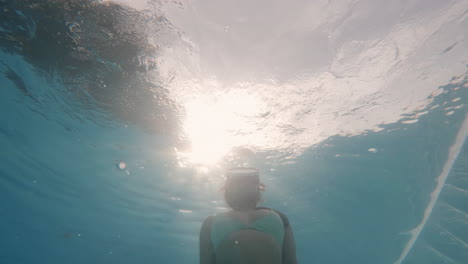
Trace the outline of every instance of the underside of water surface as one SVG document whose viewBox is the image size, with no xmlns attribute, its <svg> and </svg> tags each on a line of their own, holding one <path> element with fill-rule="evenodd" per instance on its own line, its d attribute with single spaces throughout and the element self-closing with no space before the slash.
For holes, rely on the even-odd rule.
<svg viewBox="0 0 468 264">
<path fill-rule="evenodd" d="M 299 263 L 339 264 L 344 263 L 413 264 L 468 263 L 468 63 L 468 2 L 464 0 L 442 1 L 431 0 L 391 1 L 378 0 L 306 1 L 125 0 L 111 1 L 75 0 L 0 0 L 0 263 L 22 264 L 41 263 L 198 263 L 199 232 L 203 221 L 208 215 L 228 211 L 222 192 L 225 169 L 248 165 L 259 169 L 261 182 L 266 186 L 261 206 L 272 207 L 286 214 L 294 232 Z"/>
</svg>

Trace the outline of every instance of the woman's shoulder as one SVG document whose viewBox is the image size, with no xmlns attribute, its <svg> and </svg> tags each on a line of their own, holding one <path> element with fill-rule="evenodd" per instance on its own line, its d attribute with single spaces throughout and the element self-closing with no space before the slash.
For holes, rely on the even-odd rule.
<svg viewBox="0 0 468 264">
<path fill-rule="evenodd" d="M 286 215 L 283 213 L 277 210 L 271 208 L 265 207 L 257 207 L 257 209 L 261 209 L 270 210 L 275 213 L 280 217 L 282 221 L 284 226 L 287 227 L 289 226 L 289 221 Z"/>
<path fill-rule="evenodd" d="M 232 221 L 230 220 L 236 219 L 243 222 L 249 222 L 258 218 L 271 214 L 273 211 L 270 209 L 255 209 L 257 210 L 249 211 L 241 211 L 231 210 L 223 212 L 221 212 L 208 216 L 205 221 L 212 222 L 217 222 L 225 220 Z"/>
<path fill-rule="evenodd" d="M 212 222 L 213 222 L 214 218 L 215 215 L 208 215 L 204 220 L 202 225 L 205 226 L 211 226 Z"/>
<path fill-rule="evenodd" d="M 258 209 L 255 211 L 255 215 L 259 218 L 272 214 L 275 214 L 274 210 L 267 208 L 261 208 L 263 209 Z"/>
</svg>

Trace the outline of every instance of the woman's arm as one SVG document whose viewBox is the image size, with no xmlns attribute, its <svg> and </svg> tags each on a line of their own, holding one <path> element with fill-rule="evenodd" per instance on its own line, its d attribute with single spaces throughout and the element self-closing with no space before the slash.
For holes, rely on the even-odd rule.
<svg viewBox="0 0 468 264">
<path fill-rule="evenodd" d="M 211 242 L 210 233 L 211 226 L 212 220 L 212 216 L 208 216 L 204 221 L 201 228 L 200 233 L 199 239 L 200 251 L 199 253 L 200 257 L 200 264 L 215 264 L 215 257 L 213 247 Z"/>
<path fill-rule="evenodd" d="M 283 257 L 282 264 L 297 264 L 296 253 L 296 249 L 294 237 L 291 226 L 289 223 L 285 228 L 285 234 L 283 244 Z"/>
<path fill-rule="evenodd" d="M 297 264 L 296 254 L 296 250 L 295 241 L 292 229 L 288 219 L 286 215 L 276 210 L 266 207 L 257 207 L 257 209 L 269 209 L 274 211 L 279 214 L 283 223 L 284 227 L 285 234 L 284 236 L 283 243 L 282 264 Z"/>
</svg>

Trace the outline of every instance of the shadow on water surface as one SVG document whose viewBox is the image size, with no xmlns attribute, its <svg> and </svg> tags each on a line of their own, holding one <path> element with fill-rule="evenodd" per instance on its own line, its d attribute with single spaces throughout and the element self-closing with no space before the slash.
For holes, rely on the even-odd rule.
<svg viewBox="0 0 468 264">
<path fill-rule="evenodd" d="M 7 52 L 21 55 L 30 63 L 51 77 L 61 76 L 59 80 L 76 99 L 80 101 L 83 108 L 98 108 L 108 112 L 111 118 L 116 118 L 124 122 L 133 123 L 154 133 L 175 135 L 179 125 L 179 106 L 170 98 L 169 93 L 158 76 L 157 63 L 158 50 L 166 43 L 178 38 L 177 34 L 173 31 L 169 22 L 162 15 L 141 13 L 112 2 L 103 3 L 91 0 L 81 1 L 56 0 L 44 1 L 33 1 L 23 0 L 17 1 L 1 0 L 4 6 L 0 20 L 0 48 Z M 30 94 L 22 79 L 10 68 L 7 72 L 8 76 L 23 93 Z M 159 43 L 151 43 L 148 35 L 157 36 Z"/>
</svg>

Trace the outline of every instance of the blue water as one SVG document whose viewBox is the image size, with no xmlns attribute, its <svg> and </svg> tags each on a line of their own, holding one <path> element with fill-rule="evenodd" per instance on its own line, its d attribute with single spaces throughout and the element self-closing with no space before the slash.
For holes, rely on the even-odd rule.
<svg viewBox="0 0 468 264">
<path fill-rule="evenodd" d="M 188 74 L 199 74 L 184 60 L 187 49 L 174 59 L 169 56 L 189 43 L 176 28 L 177 19 L 108 2 L 4 1 L 0 2 L 0 87 L 0 263 L 198 263 L 198 232 L 206 216 L 226 209 L 220 191 L 223 169 L 231 165 L 249 164 L 258 167 L 267 189 L 263 205 L 280 210 L 288 216 L 294 231 L 299 263 L 468 263 L 468 145 L 465 141 L 468 131 L 468 82 L 466 48 L 466 12 L 450 21 L 457 43 L 448 46 L 428 39 L 420 39 L 438 48 L 436 53 L 423 45 L 401 62 L 402 69 L 390 68 L 387 73 L 403 78 L 415 71 L 413 83 L 387 82 L 380 102 L 379 91 L 373 91 L 357 105 L 333 110 L 333 105 L 347 105 L 347 89 L 354 89 L 351 74 L 355 70 L 331 63 L 340 77 L 329 81 L 325 78 L 323 89 L 301 83 L 309 74 L 290 82 L 286 79 L 303 61 L 281 73 L 275 81 L 252 79 L 239 67 L 239 78 L 220 76 L 226 65 L 212 66 L 214 56 L 225 63 L 231 59 L 219 50 L 211 57 L 200 51 L 198 55 L 205 58 L 200 64 L 209 64 L 200 72 L 212 71 L 206 81 L 188 81 Z M 234 112 L 239 116 L 226 125 L 205 111 L 192 129 L 211 128 L 201 132 L 228 131 L 221 140 L 214 135 L 202 144 L 217 161 L 192 160 L 183 155 L 196 147 L 197 137 L 184 130 L 186 119 L 202 107 L 191 108 L 187 98 L 209 96 L 213 94 L 224 95 L 243 111 L 262 104 L 268 105 L 249 117 L 250 112 Z M 147 22 L 160 41 L 156 46 L 138 29 Z M 231 142 L 225 147 L 238 150 L 222 157 L 211 145 L 222 145 L 224 140 Z M 385 105 L 386 100 L 393 106 L 424 93 L 423 100 L 395 108 Z M 364 85 L 385 77 L 370 73 L 357 83 Z M 439 71 L 450 75 L 441 83 L 427 84 Z M 350 88 L 326 86 L 349 77 Z M 317 95 L 308 109 L 296 108 Z M 338 61 L 357 58 L 344 52 Z M 218 108 L 220 115 L 228 118 L 224 108 Z M 435 38 L 449 33 L 442 29 Z M 233 121 L 240 129 L 232 132 Z M 337 113 L 328 116 L 328 107 Z M 464 1 L 454 1 L 453 8 Z M 375 57 L 383 60 L 385 52 Z M 228 32 L 236 31 L 234 23 Z M 344 30 L 343 35 L 356 33 Z M 357 88 L 348 97 L 360 92 Z M 316 66 L 314 72 L 324 71 Z M 181 2 L 182 9 L 189 4 Z M 392 94 L 387 90 L 403 92 Z"/>
</svg>

